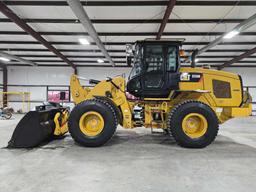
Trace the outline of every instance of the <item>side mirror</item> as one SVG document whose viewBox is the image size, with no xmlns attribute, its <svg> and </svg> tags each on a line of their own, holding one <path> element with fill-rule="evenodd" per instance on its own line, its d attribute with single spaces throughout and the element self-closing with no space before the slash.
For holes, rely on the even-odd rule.
<svg viewBox="0 0 256 192">
<path fill-rule="evenodd" d="M 127 57 L 133 57 L 134 56 L 133 45 L 131 44 L 126 44 L 126 53 Z"/>
</svg>

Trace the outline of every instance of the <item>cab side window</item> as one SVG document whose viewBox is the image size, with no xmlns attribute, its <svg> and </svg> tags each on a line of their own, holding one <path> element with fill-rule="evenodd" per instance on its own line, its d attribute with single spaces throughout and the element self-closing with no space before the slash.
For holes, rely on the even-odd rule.
<svg viewBox="0 0 256 192">
<path fill-rule="evenodd" d="M 177 69 L 177 48 L 175 47 L 168 47 L 167 62 L 167 71 L 170 72 L 175 72 Z"/>
</svg>

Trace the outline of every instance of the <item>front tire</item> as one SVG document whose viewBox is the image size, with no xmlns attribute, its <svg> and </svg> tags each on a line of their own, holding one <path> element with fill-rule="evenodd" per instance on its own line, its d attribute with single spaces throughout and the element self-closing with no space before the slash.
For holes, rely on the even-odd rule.
<svg viewBox="0 0 256 192">
<path fill-rule="evenodd" d="M 92 100 L 87 100 L 77 105 L 72 111 L 69 118 L 69 131 L 73 139 L 78 143 L 84 146 L 89 147 L 97 147 L 103 145 L 109 141 L 114 134 L 116 130 L 118 121 L 114 110 L 112 106 L 106 101 L 99 99 L 90 99 Z"/>
<path fill-rule="evenodd" d="M 174 107 L 170 113 L 167 124 L 170 132 L 176 141 L 179 146 L 190 148 L 203 148 L 207 146 L 212 143 L 215 139 L 218 133 L 218 119 L 214 111 L 207 105 L 201 102 L 197 101 L 190 100 L 181 103 Z"/>
</svg>

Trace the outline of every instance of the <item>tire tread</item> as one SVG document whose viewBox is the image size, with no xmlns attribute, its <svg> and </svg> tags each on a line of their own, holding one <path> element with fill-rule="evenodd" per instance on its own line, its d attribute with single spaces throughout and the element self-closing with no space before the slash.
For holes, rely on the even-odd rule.
<svg viewBox="0 0 256 192">
<path fill-rule="evenodd" d="M 174 131 L 173 126 L 172 124 L 175 113 L 179 110 L 180 107 L 189 103 L 197 103 L 202 104 L 210 108 L 212 111 L 214 115 L 213 119 L 214 118 L 217 122 L 218 120 L 218 118 L 215 112 L 206 104 L 200 101 L 194 100 L 187 100 L 180 103 L 173 107 L 173 109 L 171 110 L 167 119 L 167 129 L 172 137 L 173 137 L 178 145 L 182 147 L 195 148 L 201 148 L 205 147 L 213 142 L 217 136 L 219 129 L 219 125 L 218 123 L 217 129 L 215 133 L 215 134 L 212 139 L 205 143 L 204 145 L 196 147 L 190 146 L 181 142 L 179 138 L 178 139 L 176 134 L 175 133 L 175 129 Z"/>
<path fill-rule="evenodd" d="M 91 104 L 91 102 L 97 102 L 102 104 L 106 107 L 109 108 L 114 118 L 114 128 L 113 132 L 115 133 L 115 132 L 117 128 L 118 123 L 118 119 L 114 109 L 113 108 L 109 102 L 105 100 L 97 98 L 92 98 L 94 99 L 89 99 L 82 102 L 76 105 L 76 107 L 85 106 L 83 105 Z M 73 133 L 72 129 L 70 130 L 69 131 L 72 138 L 76 138 L 76 133 Z M 72 125 L 71 126 L 71 122 L 69 119 L 68 124 L 69 129 Z M 103 144 L 106 144 L 114 135 L 113 133 L 112 135 L 108 140 L 108 141 Z M 78 143 L 80 143 L 79 141 Z"/>
</svg>

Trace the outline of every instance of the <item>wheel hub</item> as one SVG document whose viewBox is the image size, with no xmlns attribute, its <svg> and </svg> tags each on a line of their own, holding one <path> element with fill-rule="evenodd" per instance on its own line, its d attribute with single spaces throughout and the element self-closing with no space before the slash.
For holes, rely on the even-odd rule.
<svg viewBox="0 0 256 192">
<path fill-rule="evenodd" d="M 191 113 L 187 115 L 186 115 L 183 120 L 182 123 L 182 128 L 185 134 L 191 138 L 197 138 L 201 137 L 206 133 L 208 126 L 208 124 L 206 118 L 202 115 L 198 113 Z"/>
<path fill-rule="evenodd" d="M 80 130 L 87 136 L 95 136 L 99 135 L 102 131 L 104 127 L 104 120 L 102 116 L 97 112 L 93 111 L 89 111 L 82 115 L 79 122 Z"/>
</svg>

